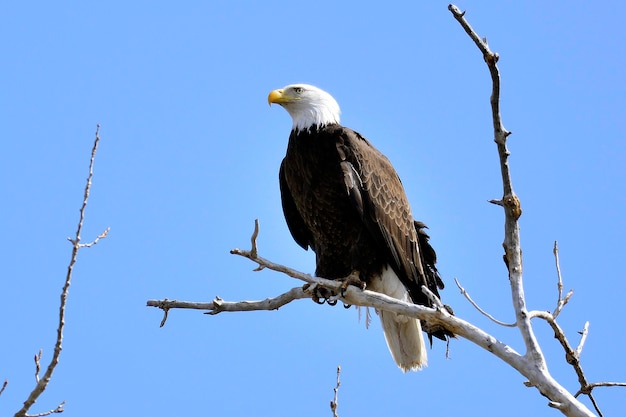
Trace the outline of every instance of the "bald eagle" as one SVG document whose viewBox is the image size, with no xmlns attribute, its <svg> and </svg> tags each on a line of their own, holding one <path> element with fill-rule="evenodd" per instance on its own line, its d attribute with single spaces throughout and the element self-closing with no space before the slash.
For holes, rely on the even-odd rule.
<svg viewBox="0 0 626 417">
<path fill-rule="evenodd" d="M 329 93 L 308 84 L 294 84 L 272 91 L 268 97 L 269 104 L 276 103 L 286 109 L 293 121 L 286 154 L 280 167 L 279 176 L 282 205 L 288 227 L 295 241 L 305 249 L 311 248 L 316 254 L 316 275 L 330 279 L 342 279 L 356 274 L 368 290 L 379 292 L 404 301 L 431 307 L 431 301 L 422 293 L 421 286 L 426 285 L 435 295 L 444 285 L 435 266 L 436 257 L 423 223 L 414 220 L 401 182 L 390 161 L 359 133 L 340 125 L 340 106 Z M 420 369 L 428 363 L 420 320 L 383 311 L 378 311 L 386 341 L 394 360 L 403 372 Z M 451 334 L 444 329 L 425 327 L 432 343 L 432 335 L 444 340 Z"/>
</svg>

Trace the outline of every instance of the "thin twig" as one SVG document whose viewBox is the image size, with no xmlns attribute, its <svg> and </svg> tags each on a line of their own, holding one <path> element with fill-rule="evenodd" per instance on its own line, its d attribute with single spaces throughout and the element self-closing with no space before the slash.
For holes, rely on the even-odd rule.
<svg viewBox="0 0 626 417">
<path fill-rule="evenodd" d="M 569 291 L 563 299 L 563 282 L 560 267 L 558 244 L 557 240 L 554 242 L 553 253 L 555 258 L 555 262 L 558 282 L 557 281 L 558 296 L 557 305 L 554 311 L 553 315 L 555 320 L 563 308 L 569 301 L 573 294 L 573 290 Z"/>
<path fill-rule="evenodd" d="M 426 285 L 422 285 L 421 288 L 422 293 L 427 297 L 435 309 L 443 309 L 444 307 L 443 303 L 441 301 L 438 296 L 433 293 Z"/>
<path fill-rule="evenodd" d="M 626 387 L 626 382 L 596 382 L 598 383 L 593 383 L 589 384 L 583 388 L 582 388 L 575 394 L 575 398 L 582 394 L 588 394 L 593 388 L 600 387 Z"/>
<path fill-rule="evenodd" d="M 301 280 L 310 284 L 320 284 L 325 286 L 328 285 L 334 289 L 340 289 L 341 283 L 338 281 L 324 280 L 298 271 L 283 265 L 277 264 L 257 255 L 253 255 L 251 251 L 242 250 L 234 247 L 230 252 L 232 254 L 244 257 L 255 262 L 260 265 L 253 271 L 257 271 L 261 269 L 266 268 L 283 273 L 293 278 Z M 328 282 L 321 282 L 326 281 Z"/>
<path fill-rule="evenodd" d="M 582 350 L 588 334 L 589 325 L 589 321 L 588 320 L 585 324 L 581 333 L 581 339 L 577 348 L 576 351 L 577 356 L 580 357 L 582 352 Z"/>
<path fill-rule="evenodd" d="M 48 416 L 52 414 L 65 412 L 64 408 L 65 402 L 64 400 L 57 408 L 44 412 L 36 414 L 26 414 L 25 417 L 43 417 Z"/>
<path fill-rule="evenodd" d="M 107 227 L 104 231 L 95 238 L 92 242 L 78 245 L 82 248 L 89 248 L 97 244 L 100 240 L 105 238 L 107 237 L 111 227 Z M 68 240 L 72 240 L 70 239 L 68 238 Z"/>
<path fill-rule="evenodd" d="M 558 297 L 557 302 L 557 306 L 554 311 L 553 316 L 556 318 L 560 312 L 563 289 L 563 284 L 559 261 L 558 242 L 555 240 L 553 248 L 553 253 L 555 260 L 556 269 L 558 281 L 557 283 Z"/>
<path fill-rule="evenodd" d="M 518 323 L 506 323 L 496 319 L 491 315 L 485 311 L 473 301 L 468 292 L 461 286 L 459 281 L 454 277 L 455 282 L 461 293 L 479 312 L 491 320 L 495 323 L 502 326 L 509 327 L 516 327 Z"/>
<path fill-rule="evenodd" d="M 2 395 L 2 394 L 5 390 L 8 384 L 8 379 L 5 379 L 5 380 L 1 388 L 0 389 L 0 395 Z"/>
<path fill-rule="evenodd" d="M 258 255 L 257 239 L 259 232 L 259 228 L 260 228 L 258 219 L 255 219 L 255 227 L 253 233 L 251 237 L 251 250 L 250 252 L 252 257 L 257 257 Z"/>
<path fill-rule="evenodd" d="M 39 376 L 41 367 L 40 366 L 40 361 L 42 357 L 43 350 L 41 348 L 38 353 L 34 357 L 35 364 L 36 366 L 35 373 L 35 377 L 37 384 L 40 380 L 40 378 Z"/>
<path fill-rule="evenodd" d="M 333 413 L 333 417 L 338 417 L 337 409 L 338 407 L 338 393 L 340 385 L 341 384 L 340 379 L 341 367 L 337 365 L 337 370 L 336 385 L 334 389 L 333 388 L 334 394 L 334 398 L 330 403 L 330 407 Z"/>
<path fill-rule="evenodd" d="M 23 407 L 15 413 L 14 417 L 26 417 L 28 411 L 37 400 L 46 388 L 58 363 L 62 349 L 63 335 L 65 324 L 66 305 L 74 267 L 76 263 L 79 249 L 82 247 L 80 243 L 86 208 L 92 183 L 94 162 L 100 138 L 99 133 L 100 125 L 97 126 L 94 143 L 92 149 L 88 175 L 84 192 L 75 238 L 69 239 L 72 244 L 72 252 L 70 261 L 68 267 L 64 285 L 60 296 L 59 319 L 59 323 L 57 329 L 57 336 L 53 353 L 51 360 L 42 378 L 38 380 L 36 385 L 24 403 Z M 59 413 L 63 411 L 64 401 L 57 409 L 39 415 L 48 415 L 54 413 Z M 106 236 L 106 234 L 100 236 L 97 240 Z"/>
<path fill-rule="evenodd" d="M 511 133 L 505 129 L 502 123 L 500 112 L 500 79 L 499 70 L 496 64 L 499 59 L 499 55 L 491 51 L 485 38 L 481 38 L 465 18 L 465 12 L 461 12 L 456 5 L 451 4 L 447 7 L 453 15 L 483 54 L 483 57 L 488 66 L 492 79 L 492 94 L 491 99 L 492 117 L 495 135 L 494 139 L 498 145 L 503 145 L 506 156 L 509 154 L 505 147 L 506 139 Z M 503 177 L 503 184 L 505 187 L 505 196 L 513 193 L 507 166 L 502 168 L 506 173 L 508 178 Z M 495 204 L 507 205 L 503 198 L 503 201 L 494 200 L 490 201 Z"/>
</svg>

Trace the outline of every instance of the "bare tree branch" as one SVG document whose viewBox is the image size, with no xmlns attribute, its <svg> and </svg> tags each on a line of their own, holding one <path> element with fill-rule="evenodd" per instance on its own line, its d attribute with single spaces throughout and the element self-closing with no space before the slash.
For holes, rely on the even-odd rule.
<svg viewBox="0 0 626 417">
<path fill-rule="evenodd" d="M 345 290 L 344 297 L 340 298 L 343 302 L 358 306 L 371 307 L 424 320 L 433 325 L 442 325 L 453 333 L 471 341 L 497 356 L 529 379 L 527 386 L 540 388 L 545 382 L 546 375 L 536 369 L 531 359 L 518 353 L 509 346 L 475 326 L 457 317 L 451 315 L 444 309 L 433 309 L 401 301 L 382 294 L 350 286 Z M 311 298 L 312 286 L 305 283 L 305 287 L 296 287 L 274 298 L 258 301 L 229 302 L 217 297 L 213 302 L 193 302 L 165 300 L 148 300 L 147 305 L 167 310 L 175 308 L 204 310 L 213 315 L 222 312 L 274 310 L 294 300 L 302 298 Z M 260 268 L 272 269 L 298 279 L 309 281 L 313 284 L 334 290 L 340 290 L 341 282 L 314 277 L 266 260 L 261 257 L 253 258 L 249 256 L 249 252 L 237 249 L 231 252 L 245 257 L 258 264 Z M 539 311 L 528 312 L 530 318 L 544 318 L 555 330 L 555 335 L 565 346 L 571 357 L 575 357 L 576 354 L 567 341 L 562 330 L 554 320 L 550 313 Z M 567 402 L 554 400 L 550 405 L 561 410 L 568 408 Z M 553 389 L 567 391 L 555 381 L 546 372 L 549 383 L 554 385 Z M 593 414 L 575 412 L 576 408 L 567 416 L 589 415 Z M 587 384 L 585 379 L 585 386 L 592 387 L 596 385 Z M 609 386 L 622 386 L 620 382 Z"/>
<path fill-rule="evenodd" d="M 529 379 L 527 386 L 539 388 L 537 375 L 533 375 L 534 367 L 532 359 L 521 355 L 503 343 L 467 322 L 449 314 L 446 309 L 433 309 L 401 301 L 382 294 L 349 286 L 342 297 L 338 297 L 345 303 L 394 312 L 427 321 L 430 325 L 442 325 L 452 332 L 473 342 L 499 357 Z M 253 257 L 252 252 L 234 248 L 230 253 L 245 257 L 259 265 L 255 270 L 270 269 L 307 282 L 303 287 L 296 287 L 276 297 L 258 301 L 250 301 L 230 302 L 218 297 L 212 302 L 194 302 L 170 300 L 148 300 L 146 305 L 160 308 L 166 311 L 177 308 L 203 310 L 212 315 L 224 312 L 270 310 L 275 310 L 292 301 L 304 298 L 310 298 L 316 285 L 336 291 L 341 289 L 341 282 L 312 276 L 282 265 L 271 262 L 259 256 Z M 542 311 L 527 312 L 529 320 L 533 318 L 541 318 L 547 321 L 553 329 L 556 337 L 561 343 L 567 353 L 566 361 L 574 366 L 582 387 L 591 387 L 589 391 L 596 385 L 588 384 L 578 360 L 578 352 L 571 347 L 563 331 L 550 313 Z M 552 401 L 549 406 L 565 410 L 567 403 L 563 401 Z M 252 242 L 255 247 L 259 226 L 256 220 Z M 551 378 L 546 369 L 545 374 L 557 388 L 567 392 Z M 575 413 L 565 415 L 592 415 Z M 619 382 L 609 386 L 621 386 Z"/>
<path fill-rule="evenodd" d="M 453 333 L 471 341 L 497 356 L 532 380 L 532 370 L 527 364 L 526 358 L 507 345 L 475 326 L 451 314 L 445 309 L 434 309 L 419 305 L 404 302 L 386 295 L 367 290 L 362 290 L 353 286 L 348 286 L 341 300 L 345 303 L 360 306 L 371 307 L 424 320 L 433 325 L 442 325 Z M 204 310 L 213 313 L 217 307 L 217 312 L 230 311 L 246 311 L 262 309 L 262 302 L 267 306 L 272 305 L 272 299 L 259 302 L 245 302 L 229 303 L 219 298 L 218 306 L 215 302 L 201 303 L 179 302 L 164 300 L 149 300 L 147 305 L 162 308 L 180 308 Z M 231 252 L 245 257 L 265 268 L 274 270 L 325 288 L 337 291 L 341 289 L 341 282 L 311 276 L 281 265 L 268 261 L 261 257 L 253 258 L 249 257 L 249 251 L 243 251 L 238 249 Z M 306 294 L 312 291 L 312 286 L 300 289 Z M 301 288 L 295 288 L 289 291 L 297 291 Z M 276 298 L 283 297 L 286 293 Z"/>
<path fill-rule="evenodd" d="M 480 38 L 469 24 L 460 10 L 451 3 L 448 8 L 453 15 L 480 50 L 487 65 L 492 79 L 492 88 L 491 101 L 494 136 L 499 155 L 503 186 L 503 196 L 500 202 L 504 209 L 505 217 L 505 235 L 503 245 L 505 252 L 504 258 L 508 271 L 517 326 L 525 343 L 527 351 L 524 357 L 530 361 L 539 371 L 532 382 L 540 391 L 544 395 L 551 400 L 549 405 L 558 409 L 564 414 L 569 416 L 578 415 L 592 415 L 591 411 L 576 399 L 553 379 L 548 371 L 546 361 L 532 328 L 531 319 L 526 306 L 523 285 L 521 243 L 518 220 L 522 213 L 520 200 L 514 193 L 508 161 L 509 152 L 506 145 L 507 139 L 510 134 L 504 127 L 501 117 L 500 108 L 500 76 L 497 64 L 499 55 L 491 51 L 485 38 Z M 549 322 L 553 327 L 558 326 L 553 319 Z"/>
<path fill-rule="evenodd" d="M 95 139 L 92 149 L 88 175 L 84 191 L 82 204 L 79 213 L 79 219 L 75 237 L 67 239 L 72 243 L 72 252 L 70 262 L 68 266 L 65 282 L 60 296 L 59 319 L 59 323 L 57 329 L 57 336 L 53 353 L 52 358 L 42 378 L 39 378 L 40 362 L 42 351 L 35 356 L 36 368 L 36 378 L 37 382 L 35 387 L 29 395 L 21 409 L 15 413 L 14 417 L 26 417 L 29 410 L 46 388 L 59 361 L 59 358 L 62 350 L 63 332 L 65 325 L 65 315 L 68 295 L 72 277 L 73 269 L 76 263 L 79 249 L 83 247 L 89 247 L 96 244 L 99 240 L 106 237 L 108 229 L 100 235 L 92 242 L 88 244 L 81 244 L 81 234 L 85 217 L 85 212 L 91 188 L 92 182 L 94 162 L 100 138 L 99 133 L 100 126 L 98 124 L 95 134 Z M 40 416 L 46 416 L 55 413 L 63 412 L 64 401 L 55 409 L 41 414 L 31 415 L 31 417 Z"/>
<path fill-rule="evenodd" d="M 501 120 L 499 104 L 500 86 L 500 78 L 497 63 L 499 58 L 498 54 L 491 52 L 485 38 L 481 39 L 464 18 L 464 14 L 454 5 L 450 4 L 449 9 L 480 50 L 491 74 L 492 84 L 491 106 L 494 131 L 494 139 L 497 145 L 502 174 L 504 195 L 501 201 L 496 202 L 505 208 L 505 237 L 503 245 L 505 252 L 505 262 L 508 269 L 518 327 L 526 344 L 527 352 L 525 356 L 531 359 L 537 367 L 544 370 L 543 375 L 547 383 L 551 378 L 547 370 L 547 364 L 534 333 L 530 320 L 533 316 L 544 318 L 551 325 L 557 338 L 565 349 L 567 362 L 573 365 L 578 376 L 581 387 L 589 387 L 579 362 L 579 358 L 586 336 L 586 325 L 579 349 L 573 350 L 555 319 L 574 293 L 570 291 L 563 299 L 562 294 L 563 287 L 558 256 L 558 247 L 555 241 L 554 252 L 557 271 L 559 296 L 554 315 L 547 313 L 537 314 L 529 314 L 526 308 L 522 279 L 522 261 L 518 220 L 522 212 L 520 202 L 513 190 L 508 161 L 509 152 L 505 144 L 510 133 L 505 129 Z M 554 398 L 556 393 L 548 383 L 544 389 L 538 387 L 543 394 L 552 399 L 549 405 L 558 409 L 566 415 L 591 414 L 589 410 L 567 393 L 563 399 Z M 602 414 L 589 390 L 588 394 L 598 414 Z"/>
<path fill-rule="evenodd" d="M 210 302 L 195 302 L 171 300 L 166 299 L 162 300 L 148 300 L 146 305 L 163 309 L 166 314 L 160 326 L 163 327 L 167 318 L 167 313 L 171 309 L 186 309 L 207 310 L 207 314 L 214 315 L 226 311 L 232 312 L 239 311 L 276 310 L 285 305 L 295 300 L 305 298 L 311 298 L 310 292 L 302 287 L 296 287 L 276 297 L 258 301 L 227 302 L 218 297 Z"/>
</svg>

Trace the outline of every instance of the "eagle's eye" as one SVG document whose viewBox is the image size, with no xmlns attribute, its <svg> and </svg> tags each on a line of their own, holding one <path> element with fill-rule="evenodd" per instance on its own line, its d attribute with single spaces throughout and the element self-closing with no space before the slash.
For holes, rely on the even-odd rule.
<svg viewBox="0 0 626 417">
<path fill-rule="evenodd" d="M 300 94 L 305 90 L 301 87 L 295 87 L 294 90 L 295 93 Z"/>
</svg>

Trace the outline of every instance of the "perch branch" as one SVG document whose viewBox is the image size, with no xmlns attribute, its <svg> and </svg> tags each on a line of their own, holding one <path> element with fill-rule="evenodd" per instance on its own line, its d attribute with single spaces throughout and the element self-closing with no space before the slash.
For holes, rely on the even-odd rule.
<svg viewBox="0 0 626 417">
<path fill-rule="evenodd" d="M 5 390 L 8 384 L 8 379 L 5 379 L 5 380 L 1 388 L 0 389 L 0 395 L 2 395 L 2 394 Z"/>
<path fill-rule="evenodd" d="M 393 312 L 427 321 L 429 324 L 443 326 L 452 332 L 473 342 L 484 349 L 492 353 L 517 370 L 531 381 L 536 379 L 535 374 L 536 368 L 528 364 L 526 358 L 508 346 L 472 324 L 452 315 L 445 309 L 434 309 L 419 305 L 404 302 L 386 295 L 366 290 L 362 290 L 353 286 L 348 286 L 341 300 L 349 304 Z M 207 303 L 197 303 L 163 300 L 149 300 L 147 305 L 166 309 L 177 308 L 188 308 L 204 310 L 211 312 L 263 310 L 270 310 L 283 305 L 291 298 L 296 299 L 309 297 L 308 293 L 314 286 L 305 286 L 306 288 L 295 288 L 277 298 L 254 302 L 228 302 L 221 299 Z M 259 256 L 254 257 L 249 251 L 234 249 L 231 253 L 245 257 L 256 263 L 261 267 L 277 271 L 310 284 L 317 285 L 336 291 L 340 290 L 341 282 L 311 276 L 279 264 L 271 262 Z"/>
<path fill-rule="evenodd" d="M 63 335 L 65 324 L 66 305 L 74 267 L 76 263 L 79 249 L 83 247 L 80 243 L 82 230 L 85 217 L 85 212 L 91 188 L 92 182 L 94 162 L 100 138 L 99 133 L 100 126 L 98 124 L 95 134 L 95 138 L 92 149 L 88 175 L 84 191 L 82 204 L 79 213 L 79 219 L 76 233 L 74 238 L 69 239 L 72 244 L 72 252 L 70 261 L 68 267 L 64 285 L 60 296 L 59 319 L 59 323 L 57 329 L 57 336 L 53 353 L 51 360 L 42 378 L 39 378 L 39 371 L 37 368 L 36 375 L 37 383 L 20 410 L 15 413 L 14 417 L 26 417 L 28 411 L 37 400 L 46 388 L 58 363 L 62 349 Z M 48 415 L 54 413 L 59 413 L 63 411 L 64 402 L 54 410 L 38 415 Z M 97 243 L 99 239 L 106 237 L 106 232 L 97 237 L 90 246 Z M 39 360 L 42 356 L 36 357 L 36 367 L 39 368 Z"/>
<path fill-rule="evenodd" d="M 310 292 L 302 287 L 296 287 L 274 298 L 268 298 L 264 300 L 254 301 L 228 302 L 217 296 L 212 302 L 195 302 L 171 300 L 166 299 L 162 300 L 147 300 L 147 306 L 156 307 L 161 309 L 167 312 L 171 309 L 186 309 L 205 310 L 207 314 L 214 315 L 223 312 L 248 311 L 268 310 L 266 311 L 276 310 L 285 305 L 295 300 L 305 298 L 311 298 Z M 161 328 L 165 323 L 167 317 L 166 315 L 161 323 Z"/>
<path fill-rule="evenodd" d="M 554 403 L 564 404 L 560 410 L 566 410 L 569 393 L 554 380 L 549 380 L 550 388 L 545 387 L 546 382 L 536 366 L 509 346 L 501 342 L 481 329 L 449 313 L 445 308 L 435 309 L 402 301 L 382 294 L 348 285 L 341 300 L 345 303 L 357 306 L 370 307 L 424 320 L 432 326 L 442 326 L 457 335 L 467 339 L 486 350 L 492 353 L 511 366 L 531 381 L 530 385 L 538 387 L 541 392 L 557 392 L 565 399 Z M 242 256 L 256 263 L 262 268 L 271 269 L 307 283 L 304 287 L 297 287 L 275 298 L 258 301 L 229 302 L 218 298 L 211 302 L 202 303 L 164 300 L 148 300 L 148 305 L 168 310 L 174 308 L 197 309 L 211 313 L 259 310 L 273 310 L 294 300 L 301 298 L 310 298 L 310 293 L 316 285 L 339 292 L 341 286 L 341 282 L 311 276 L 279 264 L 273 263 L 259 256 L 252 257 L 249 251 L 234 249 L 232 253 Z M 590 416 L 590 413 L 581 412 L 567 415 L 578 416 Z"/>
<path fill-rule="evenodd" d="M 471 341 L 491 352 L 524 373 L 524 357 L 511 348 L 480 329 L 461 319 L 448 313 L 446 309 L 434 309 L 423 306 L 405 302 L 379 293 L 367 290 L 362 290 L 354 286 L 348 286 L 340 300 L 352 305 L 367 307 L 388 311 L 424 320 L 433 325 L 441 325 L 454 333 Z M 301 290 L 304 296 L 295 298 L 310 298 L 308 292 L 312 291 L 313 285 L 307 288 L 297 287 L 274 299 L 260 301 L 228 302 L 218 298 L 218 306 L 214 306 L 216 301 L 203 303 L 163 300 L 148 300 L 148 306 L 171 309 L 176 308 L 194 309 L 223 312 L 262 310 L 272 310 L 274 306 L 280 304 L 275 300 L 293 291 L 297 295 Z M 321 285 L 325 288 L 340 291 L 341 282 L 314 277 L 268 261 L 261 257 L 256 257 L 253 261 L 264 267 L 278 271 L 297 279 L 310 278 L 311 284 Z"/>
<path fill-rule="evenodd" d="M 161 328 L 168 318 L 169 310 L 175 308 L 204 310 L 213 315 L 225 311 L 244 311 L 267 310 L 275 310 L 297 299 L 312 298 L 312 292 L 318 285 L 339 292 L 341 288 L 341 282 L 312 276 L 282 265 L 274 263 L 258 255 L 256 240 L 259 232 L 258 218 L 255 222 L 255 227 L 251 237 L 251 250 L 232 249 L 230 253 L 244 257 L 258 264 L 254 271 L 260 271 L 266 268 L 285 274 L 293 278 L 303 281 L 307 284 L 303 287 L 296 287 L 276 297 L 258 301 L 227 302 L 218 297 L 212 302 L 194 302 L 171 300 L 147 300 L 147 306 L 157 307 L 164 311 L 164 316 L 160 324 Z"/>
</svg>

